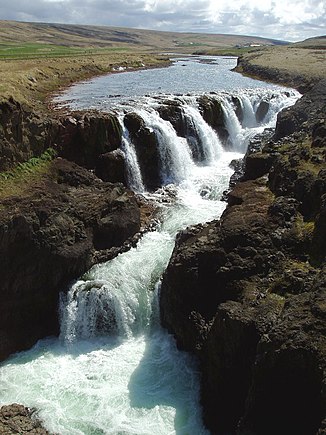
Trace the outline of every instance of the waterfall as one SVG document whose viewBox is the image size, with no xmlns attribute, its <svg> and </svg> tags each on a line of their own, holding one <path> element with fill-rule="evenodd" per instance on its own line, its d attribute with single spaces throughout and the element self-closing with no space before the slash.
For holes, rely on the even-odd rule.
<svg viewBox="0 0 326 435">
<path fill-rule="evenodd" d="M 74 284 L 61 302 L 61 338 L 70 344 L 78 339 L 114 334 L 124 337 L 129 337 L 145 330 L 149 326 L 152 311 L 153 291 L 167 263 L 173 248 L 173 239 L 167 232 L 148 232 L 136 247 L 108 262 L 94 266 L 83 279 Z"/>
<path fill-rule="evenodd" d="M 131 189 L 137 192 L 144 192 L 145 190 L 139 165 L 134 145 L 133 144 L 130 139 L 129 133 L 123 122 L 123 116 L 121 113 L 118 117 L 119 122 L 122 128 L 121 148 L 125 155 L 127 178 L 128 184 Z"/>
<path fill-rule="evenodd" d="M 248 91 L 235 94 L 240 103 L 242 114 L 242 120 L 240 121 L 237 115 L 235 106 L 230 95 L 222 95 L 220 99 L 223 109 L 226 128 L 229 136 L 227 142 L 228 147 L 235 151 L 241 152 L 245 153 L 248 145 L 251 138 L 260 133 L 266 128 L 274 128 L 276 124 L 277 114 L 284 108 L 294 104 L 299 95 L 295 92 L 263 90 L 250 93 Z M 261 104 L 264 104 L 264 111 L 259 112 Z"/>
<path fill-rule="evenodd" d="M 243 113 L 243 117 L 242 124 L 244 128 L 252 128 L 257 127 L 257 123 L 255 114 L 255 110 L 253 106 L 253 102 L 250 99 L 246 94 L 243 94 L 240 99 L 240 102 Z"/>
<path fill-rule="evenodd" d="M 180 117 L 174 125 L 178 126 L 180 119 L 183 123 L 178 135 L 171 122 L 162 119 L 156 109 L 174 96 L 141 97 L 128 106 L 121 103 L 115 110 L 122 128 L 121 148 L 125 155 L 127 179 L 131 188 L 156 201 L 158 224 L 154 231 L 145 233 L 135 247 L 109 261 L 94 266 L 61 296 L 60 311 L 61 337 L 42 340 L 31 350 L 14 355 L 0 367 L 1 378 L 0 397 L 2 403 L 22 402 L 28 406 L 39 410 L 39 415 L 50 432 L 65 435 L 103 434 L 108 435 L 149 435 L 186 434 L 209 435 L 203 425 L 199 400 L 200 383 L 197 364 L 191 355 L 177 350 L 173 337 L 160 327 L 158 297 L 160 280 L 172 253 L 176 234 L 189 226 L 210 221 L 220 217 L 227 204 L 221 200 L 223 191 L 227 188 L 232 171 L 230 162 L 243 156 L 250 136 L 260 129 L 274 125 L 279 110 L 293 103 L 298 96 L 293 92 L 274 89 L 234 92 L 241 106 L 242 114 L 240 122 L 230 93 L 222 92 L 208 97 L 221 103 L 224 115 L 223 142 L 215 131 L 204 120 L 197 107 L 197 95 L 185 95 L 173 101 L 181 104 Z M 142 143 L 131 139 L 122 119 L 128 110 L 135 112 L 143 119 L 145 127 L 155 135 L 163 188 L 153 193 L 146 192 L 143 182 L 137 152 Z M 256 121 L 261 101 L 266 101 L 260 120 Z M 174 182 L 172 187 L 163 186 Z M 194 157 L 194 149 L 199 157 Z"/>
<path fill-rule="evenodd" d="M 198 154 L 202 156 L 202 160 L 207 164 L 214 162 L 221 154 L 223 150 L 221 143 L 217 135 L 214 131 L 205 121 L 197 108 L 190 105 L 184 104 L 183 107 L 183 112 L 186 122 L 192 126 L 192 130 L 195 131 L 199 142 L 196 146 Z M 186 138 L 191 142 L 191 138 L 196 139 L 191 136 Z"/>
<path fill-rule="evenodd" d="M 179 137 L 170 122 L 162 119 L 157 111 L 153 109 L 145 110 L 140 108 L 137 112 L 143 119 L 149 129 L 155 133 L 157 140 L 161 166 L 161 178 L 164 185 L 172 183 L 178 183 L 187 178 L 194 164 L 191 155 L 191 151 L 185 138 Z"/>
<path fill-rule="evenodd" d="M 224 115 L 225 123 L 229 136 L 228 142 L 232 149 L 236 150 L 240 152 L 245 152 L 247 145 L 244 139 L 244 131 L 238 118 L 236 114 L 235 109 L 231 102 L 226 98 L 221 100 Z"/>
<path fill-rule="evenodd" d="M 210 165 L 217 161 L 223 153 L 223 146 L 230 151 L 245 153 L 250 139 L 265 129 L 275 126 L 277 114 L 280 110 L 294 103 L 299 94 L 293 92 L 280 90 L 260 89 L 258 90 L 246 90 L 232 94 L 226 93 L 215 94 L 208 97 L 212 100 L 216 99 L 221 106 L 224 116 L 218 123 L 222 126 L 227 133 L 222 142 L 218 134 L 204 119 L 198 108 L 197 96 L 183 96 L 173 97 L 169 96 L 145 97 L 139 100 L 138 104 L 129 106 L 125 104 L 119 108 L 116 108 L 122 129 L 121 148 L 125 156 L 127 178 L 129 187 L 135 191 L 143 193 L 146 191 L 137 157 L 137 152 L 123 121 L 124 115 L 130 111 L 134 112 L 143 119 L 145 127 L 155 135 L 156 141 L 157 153 L 159 160 L 156 164 L 159 169 L 160 173 L 156 175 L 162 186 L 174 183 L 178 184 L 188 179 L 195 166 L 202 165 Z M 179 105 L 179 110 L 171 114 L 179 128 L 178 134 L 170 121 L 162 118 L 159 113 L 159 105 Z"/>
</svg>

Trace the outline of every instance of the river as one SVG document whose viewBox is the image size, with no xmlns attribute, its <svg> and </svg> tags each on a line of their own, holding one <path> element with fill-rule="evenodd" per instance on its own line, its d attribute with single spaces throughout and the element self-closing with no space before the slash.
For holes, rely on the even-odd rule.
<svg viewBox="0 0 326 435">
<path fill-rule="evenodd" d="M 14 355 L 0 366 L 0 403 L 18 402 L 38 409 L 40 417 L 50 431 L 64 435 L 167 435 L 208 434 L 202 423 L 199 401 L 199 379 L 197 362 L 191 355 L 177 350 L 173 337 L 159 326 L 159 296 L 160 280 L 172 253 L 176 234 L 187 226 L 216 219 L 221 215 L 227 204 L 220 200 L 233 172 L 229 165 L 232 160 L 243 156 L 250 138 L 268 128 L 275 127 L 277 113 L 283 108 L 293 104 L 300 95 L 295 91 L 253 80 L 230 71 L 236 64 L 235 58 L 192 57 L 177 59 L 170 68 L 121 73 L 97 78 L 73 86 L 56 98 L 58 104 L 74 109 L 94 109 L 117 112 L 122 128 L 121 146 L 128 166 L 129 186 L 139 193 L 156 201 L 160 210 L 158 227 L 153 231 L 146 233 L 135 247 L 108 262 L 96 265 L 62 294 L 60 307 L 61 331 L 60 337 L 41 340 L 31 350 Z M 148 128 L 155 134 L 159 148 L 161 189 L 155 192 L 148 192 L 137 158 L 137 151 L 124 124 L 124 115 L 132 111 L 141 117 Z M 221 101 L 228 131 L 227 146 L 213 129 L 204 121 L 198 106 L 198 97 L 205 92 Z M 188 135 L 180 137 L 169 121 L 161 118 L 158 108 L 167 102 L 175 101 L 182 109 L 183 119 L 187 126 Z M 261 101 L 268 101 L 268 110 L 259 122 L 256 114 Z M 235 96 L 240 103 L 242 114 L 240 121 L 234 103 Z M 161 200 L 170 196 L 170 201 Z"/>
</svg>

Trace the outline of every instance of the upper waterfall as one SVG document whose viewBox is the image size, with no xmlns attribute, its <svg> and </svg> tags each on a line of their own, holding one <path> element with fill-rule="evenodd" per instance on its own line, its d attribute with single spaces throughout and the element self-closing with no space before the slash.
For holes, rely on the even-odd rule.
<svg viewBox="0 0 326 435">
<path fill-rule="evenodd" d="M 137 191 L 152 190 L 163 185 L 180 182 L 186 180 L 194 165 L 210 165 L 217 161 L 224 149 L 237 152 L 245 153 L 250 139 L 267 128 L 275 127 L 278 112 L 283 108 L 293 104 L 298 97 L 296 92 L 281 90 L 245 90 L 234 94 L 225 93 L 217 93 L 198 96 L 191 95 L 144 97 L 138 100 L 137 104 L 123 104 L 115 108 L 123 127 L 122 146 L 126 155 L 126 170 L 129 175 L 130 186 Z M 128 116 L 128 126 L 124 120 Z M 136 183 L 135 179 L 144 181 Z"/>
</svg>

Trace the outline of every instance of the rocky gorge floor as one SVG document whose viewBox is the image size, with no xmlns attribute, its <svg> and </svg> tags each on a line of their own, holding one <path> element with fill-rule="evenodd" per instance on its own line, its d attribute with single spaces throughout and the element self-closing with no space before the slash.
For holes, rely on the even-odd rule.
<svg viewBox="0 0 326 435">
<path fill-rule="evenodd" d="M 293 86 L 305 89 L 303 98 L 279 115 L 276 131 L 272 139 L 260 142 L 251 148 L 246 156 L 242 178 L 228 195 L 228 206 L 220 220 L 190 228 L 179 235 L 173 255 L 163 280 L 160 303 L 162 324 L 174 334 L 180 348 L 195 353 L 200 358 L 202 377 L 201 396 L 205 423 L 212 434 L 326 434 L 326 350 L 325 329 L 326 307 L 326 164 L 325 122 L 326 82 L 311 78 L 308 83 L 301 75 L 291 76 Z M 37 174 L 33 172 L 16 187 L 0 189 L 0 233 L 1 283 L 0 360 L 6 359 L 10 353 L 31 347 L 39 338 L 58 333 L 57 305 L 59 292 L 96 262 L 111 258 L 134 243 L 152 215 L 152 208 L 123 186 L 124 178 L 116 151 L 119 132 L 115 120 L 109 116 L 89 114 L 53 118 L 35 113 L 14 100 L 6 100 L 0 106 L 1 170 L 7 175 L 13 163 L 23 162 L 35 155 L 39 156 L 49 147 L 54 147 L 59 157 L 47 161 Z M 40 433 L 25 421 L 32 413 L 13 404 L 13 408 L 1 408 L 0 433 Z M 262 69 L 253 71 L 250 62 L 240 62 L 239 68 L 251 75 L 262 76 Z M 109 183 L 103 168 L 111 163 L 115 170 Z M 20 418 L 23 414 L 23 426 L 13 426 Z M 99 140 L 94 141 L 94 129 Z"/>
</svg>

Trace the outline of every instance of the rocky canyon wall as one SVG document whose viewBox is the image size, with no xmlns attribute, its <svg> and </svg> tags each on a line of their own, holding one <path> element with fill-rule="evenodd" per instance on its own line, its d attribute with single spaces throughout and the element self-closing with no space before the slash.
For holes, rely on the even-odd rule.
<svg viewBox="0 0 326 435">
<path fill-rule="evenodd" d="M 326 342 L 325 337 L 326 301 L 325 246 L 326 234 L 326 170 L 325 111 L 326 81 L 318 84 L 292 107 L 279 114 L 275 135 L 272 140 L 262 142 L 259 148 L 247 153 L 243 178 L 228 195 L 228 205 L 220 220 L 190 228 L 179 234 L 172 257 L 163 279 L 160 300 L 162 324 L 175 335 L 179 348 L 193 352 L 199 357 L 201 365 L 201 396 L 205 423 L 213 434 L 236 433 L 265 434 L 324 434 L 326 421 Z"/>
</svg>

